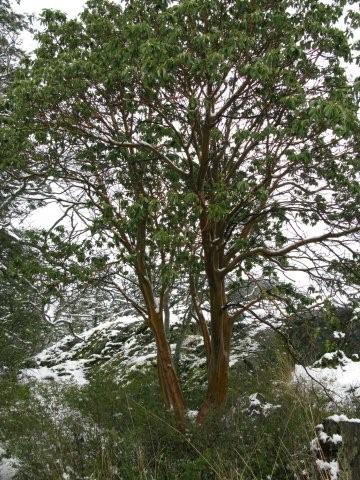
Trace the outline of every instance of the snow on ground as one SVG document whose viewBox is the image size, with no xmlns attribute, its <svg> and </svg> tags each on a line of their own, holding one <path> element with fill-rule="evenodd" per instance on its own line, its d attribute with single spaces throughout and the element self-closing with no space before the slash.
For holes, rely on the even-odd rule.
<svg viewBox="0 0 360 480">
<path fill-rule="evenodd" d="M 282 407 L 281 405 L 277 405 L 266 402 L 264 397 L 260 393 L 255 393 L 249 396 L 249 404 L 248 408 L 244 410 L 251 416 L 262 416 L 266 417 L 274 411 Z"/>
<path fill-rule="evenodd" d="M 187 412 L 187 416 L 190 421 L 195 422 L 198 414 L 198 410 L 188 410 Z"/>
<path fill-rule="evenodd" d="M 84 367 L 84 360 L 67 360 L 62 363 L 60 363 L 51 367 L 43 366 L 36 368 L 23 369 L 20 375 L 20 379 L 24 381 L 31 379 L 39 381 L 48 381 L 50 380 L 58 382 L 62 382 L 64 381 L 74 383 L 80 386 L 87 384 L 88 382 L 85 376 Z"/>
<path fill-rule="evenodd" d="M 335 422 L 345 422 L 356 423 L 360 423 L 360 419 L 358 418 L 349 418 L 344 414 L 339 414 L 341 415 L 336 414 L 331 416 L 330 417 L 329 415 L 328 420 L 332 420 Z"/>
<path fill-rule="evenodd" d="M 4 458 L 0 460 L 0 479 L 3 480 L 10 480 L 14 478 L 18 470 L 18 465 L 19 465 L 17 460 L 12 458 Z"/>
<path fill-rule="evenodd" d="M 323 367 L 324 361 L 331 362 L 338 353 L 338 351 L 326 354 L 312 366 L 305 369 L 302 365 L 295 365 L 294 380 L 299 383 L 318 388 L 319 386 L 313 379 L 325 386 L 336 402 L 348 403 L 351 396 L 355 396 L 360 397 L 360 361 L 356 361 L 349 358 L 343 353 L 339 365 Z"/>
<path fill-rule="evenodd" d="M 52 381 L 62 383 L 67 382 L 75 383 L 81 386 L 87 383 L 87 376 L 91 375 L 92 366 L 97 365 L 101 368 L 113 368 L 117 371 L 116 378 L 119 383 L 126 382 L 134 371 L 156 366 L 156 345 L 151 331 L 144 327 L 144 321 L 134 316 L 125 316 L 111 321 L 105 322 L 80 334 L 76 337 L 68 335 L 58 342 L 44 350 L 29 361 L 21 372 L 20 377 L 23 382 L 32 379 L 44 382 Z M 183 371 L 187 373 L 186 377 L 190 382 L 196 377 L 200 382 L 206 378 L 205 369 L 206 360 L 204 352 L 203 339 L 197 332 L 197 327 L 194 323 L 183 340 L 181 347 L 180 363 Z M 247 320 L 235 325 L 233 346 L 230 359 L 231 366 L 255 354 L 259 347 L 258 339 L 262 334 L 264 329 L 262 325 Z M 178 323 L 180 313 L 172 315 L 172 332 L 182 327 Z M 177 348 L 177 336 L 175 332 L 171 337 L 171 350 L 174 355 Z"/>
<path fill-rule="evenodd" d="M 86 371 L 90 366 L 99 361 L 105 361 L 111 358 L 114 351 L 118 351 L 122 349 L 124 356 L 131 356 L 132 350 L 131 345 L 135 346 L 137 340 L 129 333 L 134 333 L 134 328 L 140 324 L 138 318 L 131 316 L 124 316 L 117 320 L 105 322 L 80 334 L 78 338 L 68 335 L 58 342 L 43 351 L 34 357 L 32 367 L 21 369 L 20 376 L 21 381 L 33 380 L 49 382 L 47 381 L 53 381 L 61 383 L 74 383 L 80 386 L 87 384 Z M 141 359 L 135 359 L 129 367 L 139 363 Z M 131 338 L 124 338 L 124 331 L 126 336 Z M 120 341 L 116 341 L 120 335 Z"/>
<path fill-rule="evenodd" d="M 18 470 L 19 466 L 19 461 L 15 458 L 11 458 L 5 457 L 6 452 L 0 443 L 0 480 L 12 480 L 15 476 Z"/>
<path fill-rule="evenodd" d="M 336 480 L 339 478 L 340 470 L 338 461 L 334 460 L 327 462 L 321 459 L 317 459 L 316 462 L 317 467 L 321 475 L 328 475 L 330 476 L 330 480 Z"/>
</svg>

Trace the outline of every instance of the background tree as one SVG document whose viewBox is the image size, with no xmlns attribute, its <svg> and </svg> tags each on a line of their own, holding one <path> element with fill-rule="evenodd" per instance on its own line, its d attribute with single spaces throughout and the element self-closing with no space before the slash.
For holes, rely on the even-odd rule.
<svg viewBox="0 0 360 480">
<path fill-rule="evenodd" d="M 6 91 L 14 73 L 14 69 L 21 56 L 21 51 L 18 46 L 20 33 L 24 27 L 24 18 L 20 15 L 14 13 L 8 0 L 4 0 L 0 6 L 0 122 L 1 130 L 5 129 L 5 124 L 6 118 L 9 114 L 8 109 Z M 18 185 L 13 189 L 7 175 L 5 178 L 4 165 L 4 158 L 0 159 L 0 175 L 2 187 L 0 193 L 0 216 L 3 218 L 0 221 L 4 222 L 4 214 L 10 202 L 15 198 L 17 190 L 22 190 Z"/>
<path fill-rule="evenodd" d="M 22 361 L 38 352 L 42 348 L 54 337 L 51 329 L 44 322 L 43 313 L 45 305 L 46 291 L 44 287 L 44 278 L 41 274 L 42 266 L 37 252 L 25 240 L 23 236 L 19 237 L 0 229 L 0 243 L 1 247 L 0 254 L 0 372 L 15 372 Z"/>
<path fill-rule="evenodd" d="M 135 307 L 145 317 L 156 338 L 159 354 L 159 372 L 164 394 L 180 420 L 184 415 L 185 405 L 166 338 L 163 319 L 165 293 L 176 273 L 186 271 L 192 285 L 192 300 L 206 336 L 210 335 L 207 395 L 198 415 L 201 422 L 210 409 L 224 406 L 228 387 L 230 353 L 233 322 L 245 314 L 267 323 L 273 317 L 290 319 L 296 312 L 322 300 L 324 295 L 347 294 L 332 273 L 333 263 L 357 259 L 359 183 L 357 82 L 348 81 L 342 62 L 352 62 L 351 28 L 341 30 L 337 25 L 350 1 L 335 0 L 327 4 L 314 0 L 246 1 L 196 0 L 150 3 L 137 0 L 122 7 L 106 1 L 91 2 L 78 20 L 68 20 L 58 12 L 46 11 L 43 16 L 44 28 L 35 57 L 25 65 L 13 93 L 16 129 L 9 138 L 10 157 L 14 159 L 13 145 L 20 146 L 24 178 L 46 177 L 53 190 L 47 195 L 73 211 L 101 245 L 114 250 L 113 272 L 126 283 L 126 272 L 133 272 L 143 301 Z M 293 273 L 302 272 L 311 289 L 298 291 Z M 201 309 L 208 304 L 210 313 L 209 332 Z M 206 295 L 197 295 L 201 277 L 206 279 Z M 233 302 L 235 281 L 240 286 Z M 349 14 L 349 19 L 357 24 L 356 14 Z M 107 252 L 106 262 L 113 259 Z"/>
<path fill-rule="evenodd" d="M 0 158 L 0 371 L 11 371 L 26 357 L 33 354 L 39 346 L 43 346 L 48 332 L 42 322 L 41 315 L 42 303 L 41 296 L 34 280 L 34 272 L 39 270 L 39 264 L 36 255 L 20 232 L 15 232 L 10 220 L 24 211 L 18 197 L 25 191 L 25 185 L 23 179 L 18 177 L 14 165 L 9 170 L 6 157 L 1 153 Z M 22 54 L 19 45 L 19 35 L 26 25 L 24 17 L 13 12 L 9 0 L 3 0 L 0 6 L 0 136 L 2 137 L 7 129 L 7 121 L 10 115 L 7 92 Z"/>
</svg>

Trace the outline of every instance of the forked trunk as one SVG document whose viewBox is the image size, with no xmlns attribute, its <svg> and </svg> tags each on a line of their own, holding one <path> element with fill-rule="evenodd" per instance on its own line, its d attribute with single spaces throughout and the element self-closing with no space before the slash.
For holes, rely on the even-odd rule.
<svg viewBox="0 0 360 480">
<path fill-rule="evenodd" d="M 219 410 L 224 407 L 227 399 L 229 380 L 229 365 L 232 325 L 231 319 L 224 308 L 225 302 L 224 283 L 220 281 L 213 285 L 210 289 L 211 319 L 211 342 L 210 359 L 208 367 L 208 386 L 205 399 L 199 411 L 197 419 L 197 423 L 202 423 L 209 412 Z"/>
</svg>

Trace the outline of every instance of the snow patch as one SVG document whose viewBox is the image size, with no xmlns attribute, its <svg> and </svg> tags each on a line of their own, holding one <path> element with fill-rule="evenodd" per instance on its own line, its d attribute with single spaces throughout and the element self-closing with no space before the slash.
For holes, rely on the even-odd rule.
<svg viewBox="0 0 360 480">
<path fill-rule="evenodd" d="M 61 383 L 66 382 L 70 382 L 82 386 L 88 383 L 88 381 L 85 376 L 84 367 L 84 360 L 68 360 L 51 367 L 43 366 L 36 368 L 23 369 L 20 373 L 20 379 L 25 382 L 29 380 L 46 381 L 53 381 Z"/>
<path fill-rule="evenodd" d="M 339 415 L 335 414 L 336 415 L 329 416 L 328 419 L 333 421 L 337 423 L 340 422 L 341 422 L 360 423 L 360 419 L 356 418 L 348 418 L 346 415 L 342 414 Z"/>
<path fill-rule="evenodd" d="M 0 444 L 0 480 L 12 480 L 17 473 L 20 466 L 19 460 L 13 457 L 5 457 L 6 453 L 4 446 Z"/>
<path fill-rule="evenodd" d="M 278 409 L 281 408 L 281 405 L 277 405 L 266 402 L 262 395 L 258 393 L 255 393 L 249 396 L 249 406 L 247 410 L 250 416 L 262 416 L 267 417 L 269 414 Z"/>
<path fill-rule="evenodd" d="M 339 463 L 335 460 L 328 462 L 325 461 L 317 458 L 316 463 L 317 467 L 320 473 L 326 473 L 330 475 L 330 479 L 332 480 L 336 480 L 339 478 L 340 472 Z"/>
<path fill-rule="evenodd" d="M 198 410 L 188 410 L 187 412 L 187 416 L 190 421 L 195 421 L 197 417 L 198 413 Z"/>
<path fill-rule="evenodd" d="M 295 365 L 293 378 L 297 383 L 310 386 L 313 388 L 319 388 L 318 382 L 327 388 L 337 402 L 341 402 L 348 403 L 349 399 L 349 394 L 356 396 L 360 396 L 360 362 L 354 361 L 343 355 L 338 365 L 334 367 L 321 367 L 322 360 L 333 360 L 336 352 L 332 352 L 324 355 L 319 361 L 315 362 L 313 366 L 305 368 L 300 365 Z"/>
</svg>

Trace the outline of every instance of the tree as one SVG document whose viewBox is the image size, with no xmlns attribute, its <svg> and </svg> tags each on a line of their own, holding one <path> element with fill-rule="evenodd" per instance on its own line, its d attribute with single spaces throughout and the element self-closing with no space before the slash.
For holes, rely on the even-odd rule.
<svg viewBox="0 0 360 480">
<path fill-rule="evenodd" d="M 233 322 L 246 313 L 263 322 L 278 313 L 286 317 L 318 300 L 324 282 L 328 291 L 346 291 L 331 274 L 335 263 L 359 258 L 355 240 L 360 229 L 357 205 L 360 199 L 358 148 L 358 82 L 349 82 L 342 62 L 352 63 L 351 32 L 360 19 L 350 11 L 346 30 L 337 26 L 350 2 L 339 0 L 325 3 L 315 0 L 183 0 L 179 2 L 149 2 L 134 0 L 121 7 L 107 1 L 91 1 L 78 20 L 68 20 L 59 12 L 44 11 L 44 28 L 35 57 L 23 68 L 13 92 L 15 130 L 8 145 L 21 145 L 25 177 L 47 176 L 55 187 L 51 195 L 73 209 L 104 246 L 108 241 L 117 253 L 112 266 L 123 282 L 129 267 L 134 273 L 144 302 L 137 307 L 154 333 L 159 352 L 160 378 L 166 398 L 180 420 L 184 417 L 185 405 L 163 326 L 164 297 L 174 275 L 181 273 L 189 277 L 195 310 L 206 339 L 209 335 L 208 390 L 197 420 L 202 421 L 209 410 L 223 406 L 227 396 Z M 291 272 L 303 272 L 312 283 L 308 292 L 297 292 Z M 209 304 L 209 332 L 197 291 L 200 278 L 206 278 L 204 302 Z M 229 296 L 229 285 L 239 284 L 239 296 L 234 303 Z"/>
<path fill-rule="evenodd" d="M 47 288 L 43 282 L 41 272 L 43 268 L 38 253 L 26 240 L 24 234 L 20 237 L 3 229 L 0 229 L 0 326 L 0 372 L 16 372 L 21 362 L 38 352 L 47 342 L 52 335 L 50 328 L 44 323 L 43 314 Z"/>
<path fill-rule="evenodd" d="M 8 0 L 4 0 L 0 6 L 0 123 L 2 130 L 4 127 L 4 122 L 9 113 L 8 109 L 6 91 L 13 76 L 15 67 L 21 56 L 21 51 L 18 47 L 18 38 L 25 25 L 23 16 L 14 13 Z M 5 175 L 3 171 L 3 158 L 0 161 L 0 172 L 2 184 L 0 195 L 0 214 L 4 222 L 4 215 L 9 206 L 9 203 L 17 196 L 17 191 L 22 189 L 17 185 L 13 189 L 11 182 Z"/>
<path fill-rule="evenodd" d="M 144 153 L 130 146 L 127 150 L 109 149 L 105 143 L 94 141 L 91 135 L 74 135 L 61 129 L 44 130 L 43 123 L 35 132 L 38 149 L 32 150 L 36 143 L 29 136 L 23 144 L 22 161 L 23 177 L 28 185 L 33 179 L 51 175 L 51 183 L 43 198 L 57 201 L 64 209 L 64 217 L 70 220 L 71 244 L 64 245 L 61 239 L 65 232 L 57 220 L 45 237 L 64 247 L 59 255 L 65 257 L 69 273 L 74 273 L 75 262 L 92 265 L 91 271 L 97 270 L 101 276 L 106 269 L 108 277 L 112 272 L 112 282 L 121 294 L 144 319 L 154 334 L 158 349 L 158 363 L 160 383 L 167 405 L 173 408 L 179 424 L 184 424 L 185 404 L 172 359 L 169 344 L 166 337 L 163 313 L 166 309 L 168 291 L 173 281 L 173 272 L 170 266 L 174 267 L 178 248 L 182 240 L 182 235 L 168 235 L 167 230 L 180 221 L 180 216 L 176 217 L 170 208 L 175 199 L 165 198 L 165 192 L 169 192 L 169 182 L 159 169 L 160 161 L 156 153 L 149 149 Z M 105 84 L 103 94 L 110 94 L 110 102 L 120 102 L 119 107 L 125 113 L 124 121 L 129 131 L 133 131 L 135 120 L 126 109 L 131 108 L 131 99 L 122 98 L 123 89 L 114 96 Z M 58 12 L 45 12 L 46 21 L 67 25 L 65 17 Z M 158 134 L 152 131 L 147 132 L 147 126 L 145 121 L 141 129 L 144 140 L 156 141 Z M 70 22 L 73 39 L 80 32 L 78 22 Z M 141 305 L 131 293 L 134 286 L 142 296 Z M 39 146 L 44 142 L 52 149 L 50 156 Z M 104 82 L 93 70 L 98 86 Z M 8 146 L 18 148 L 20 141 L 14 141 Z M 80 85 L 75 81 L 69 91 L 73 88 L 78 89 Z M 86 238 L 85 232 L 90 233 L 94 239 Z M 31 148 L 28 153 L 24 147 Z M 32 149 L 30 161 L 28 154 Z M 124 85 L 127 91 L 130 86 Z"/>
<path fill-rule="evenodd" d="M 0 7 L 0 47 L 1 45 L 0 54 L 0 89 L 1 97 L 4 93 L 5 88 L 9 83 L 16 63 L 21 55 L 21 51 L 18 47 L 18 40 L 19 34 L 24 27 L 24 19 L 22 15 L 14 13 L 8 0 L 4 0 Z"/>
<path fill-rule="evenodd" d="M 1 155 L 0 160 L 0 314 L 1 327 L 0 332 L 0 356 L 1 370 L 14 368 L 22 360 L 36 351 L 36 347 L 42 344 L 45 334 L 40 315 L 41 303 L 34 281 L 32 269 L 38 264 L 36 256 L 23 239 L 18 236 L 10 226 L 11 216 L 20 213 L 18 198 L 19 194 L 24 191 L 24 185 L 22 179 L 14 179 L 14 163 L 10 171 L 6 169 L 6 163 L 5 156 Z M 25 18 L 13 12 L 9 0 L 3 0 L 0 6 L 0 119 L 1 135 L 6 131 L 6 122 L 10 114 L 7 93 L 17 65 L 22 55 L 21 51 L 18 47 L 18 41 L 20 33 L 25 27 Z"/>
</svg>

